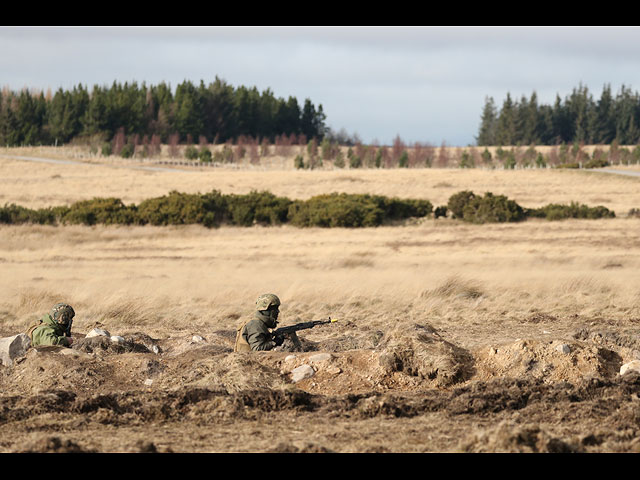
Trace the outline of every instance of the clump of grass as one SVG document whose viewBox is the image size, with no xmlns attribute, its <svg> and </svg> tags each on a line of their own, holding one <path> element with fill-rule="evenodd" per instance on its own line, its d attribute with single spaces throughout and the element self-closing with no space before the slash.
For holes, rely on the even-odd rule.
<svg viewBox="0 0 640 480">
<path fill-rule="evenodd" d="M 455 275 L 448 278 L 441 284 L 433 290 L 429 290 L 422 293 L 421 297 L 441 297 L 450 298 L 452 297 L 468 299 L 476 299 L 485 295 L 485 293 L 475 281 L 465 279 L 457 275 Z"/>
</svg>

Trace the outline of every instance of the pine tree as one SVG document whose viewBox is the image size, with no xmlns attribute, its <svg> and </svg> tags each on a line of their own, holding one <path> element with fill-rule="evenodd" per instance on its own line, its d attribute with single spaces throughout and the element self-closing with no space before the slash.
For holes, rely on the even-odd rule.
<svg viewBox="0 0 640 480">
<path fill-rule="evenodd" d="M 476 138 L 476 144 L 483 146 L 491 146 L 496 144 L 497 115 L 494 100 L 492 97 L 485 97 L 485 102 L 481 118 L 481 122 L 478 136 Z"/>
</svg>

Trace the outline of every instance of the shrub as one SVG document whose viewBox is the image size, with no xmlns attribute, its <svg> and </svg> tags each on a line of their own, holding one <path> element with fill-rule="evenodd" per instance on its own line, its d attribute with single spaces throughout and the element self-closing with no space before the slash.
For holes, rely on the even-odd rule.
<svg viewBox="0 0 640 480">
<path fill-rule="evenodd" d="M 212 161 L 212 154 L 210 150 L 210 149 L 203 145 L 198 154 L 198 157 L 201 162 L 207 163 L 211 163 Z"/>
<path fill-rule="evenodd" d="M 198 152 L 197 148 L 193 145 L 189 145 L 185 150 L 184 155 L 186 159 L 191 160 L 196 160 L 198 157 Z"/>
<path fill-rule="evenodd" d="M 467 191 L 462 191 L 450 197 L 447 207 L 452 213 L 454 218 L 458 218 L 468 222 L 476 223 L 499 222 L 514 222 L 524 220 L 526 217 L 524 209 L 515 202 L 502 195 L 494 195 L 489 191 L 483 196 L 476 196 L 473 192 Z"/>
<path fill-rule="evenodd" d="M 301 169 L 305 168 L 303 156 L 299 154 L 294 158 L 294 167 L 297 169 Z"/>
<path fill-rule="evenodd" d="M 135 207 L 126 207 L 119 198 L 95 198 L 93 199 L 74 203 L 64 211 L 59 211 L 59 220 L 61 223 L 93 225 L 98 224 L 129 224 L 134 223 L 136 216 L 136 211 Z"/>
<path fill-rule="evenodd" d="M 202 196 L 198 194 L 192 194 L 180 193 L 176 191 L 172 191 L 167 195 L 160 197 L 145 200 L 139 204 L 137 211 L 137 219 L 140 224 L 163 225 L 171 225 L 201 223 L 205 223 L 205 217 L 206 211 L 204 207 L 204 200 Z"/>
<path fill-rule="evenodd" d="M 132 144 L 125 144 L 122 148 L 120 152 L 120 156 L 124 158 L 129 158 L 133 156 L 134 152 L 134 148 Z"/>
<path fill-rule="evenodd" d="M 260 192 L 253 191 L 246 195 L 238 195 L 232 194 L 227 197 L 227 201 L 228 220 L 233 224 L 243 226 L 249 226 L 254 224 L 273 225 L 281 224 L 286 222 L 290 204 L 293 202 L 285 197 L 278 197 L 271 193 L 266 191 Z"/>
<path fill-rule="evenodd" d="M 631 217 L 640 218 L 640 208 L 631 208 L 628 213 L 628 217 Z"/>
<path fill-rule="evenodd" d="M 603 206 L 590 207 L 572 201 L 570 205 L 551 204 L 535 209 L 531 209 L 527 211 L 527 216 L 541 218 L 545 218 L 548 220 L 558 220 L 571 218 L 580 219 L 588 219 L 611 218 L 615 217 L 615 213 Z"/>
<path fill-rule="evenodd" d="M 33 223 L 42 224 L 55 224 L 57 220 L 56 212 L 53 208 L 35 209 L 31 209 L 13 204 L 5 205 L 6 206 L 0 208 L 0 223 L 11 224 Z"/>
<path fill-rule="evenodd" d="M 406 150 L 404 150 L 399 158 L 398 164 L 399 168 L 407 168 L 409 163 L 409 158 L 408 154 Z"/>
<path fill-rule="evenodd" d="M 316 196 L 304 201 L 293 201 L 289 208 L 288 219 L 292 225 L 303 227 L 365 227 L 378 226 L 386 220 L 397 220 L 417 216 L 425 216 L 431 213 L 432 207 L 431 203 L 425 200 L 408 200 L 390 199 L 386 197 L 363 194 L 332 193 Z"/>
<path fill-rule="evenodd" d="M 112 153 L 112 148 L 111 143 L 107 143 L 109 142 L 102 144 L 101 152 L 102 156 L 110 156 Z"/>
<path fill-rule="evenodd" d="M 584 168 L 590 169 L 591 168 L 600 168 L 609 166 L 609 161 L 604 158 L 593 158 L 584 164 Z"/>
<path fill-rule="evenodd" d="M 446 218 L 448 210 L 447 206 L 438 206 L 440 207 L 436 207 L 434 211 L 434 218 L 444 217 Z"/>
<path fill-rule="evenodd" d="M 475 194 L 473 192 L 464 190 L 453 195 L 449 199 L 447 206 L 448 210 L 451 211 L 453 218 L 458 218 L 462 219 L 464 215 L 463 211 L 465 206 L 474 198 L 475 198 Z"/>
</svg>

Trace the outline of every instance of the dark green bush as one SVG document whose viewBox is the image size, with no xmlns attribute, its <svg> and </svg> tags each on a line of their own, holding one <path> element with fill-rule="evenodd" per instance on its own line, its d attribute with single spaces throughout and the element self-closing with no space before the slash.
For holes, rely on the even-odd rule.
<svg viewBox="0 0 640 480">
<path fill-rule="evenodd" d="M 353 195 L 342 193 L 333 193 L 316 196 L 304 201 L 295 201 L 289 206 L 288 219 L 292 225 L 303 227 L 355 227 L 378 226 L 382 221 L 384 211 L 371 200 L 369 195 Z"/>
<path fill-rule="evenodd" d="M 142 224 L 161 225 L 172 225 L 202 223 L 206 221 L 206 211 L 204 207 L 204 200 L 202 196 L 198 194 L 189 194 L 172 191 L 167 195 L 142 201 L 137 209 L 137 221 Z"/>
<path fill-rule="evenodd" d="M 210 150 L 210 149 L 203 145 L 198 154 L 198 157 L 201 162 L 207 163 L 211 163 L 212 161 L 212 154 Z"/>
<path fill-rule="evenodd" d="M 502 195 L 494 195 L 489 191 L 483 196 L 478 196 L 469 191 L 462 191 L 450 197 L 447 207 L 452 213 L 454 218 L 461 219 L 468 222 L 476 223 L 499 222 L 514 222 L 524 220 L 526 217 L 524 209 L 515 202 Z"/>
<path fill-rule="evenodd" d="M 194 160 L 198 159 L 198 152 L 197 148 L 193 145 L 189 145 L 185 150 L 184 155 L 186 159 L 190 160 Z"/>
<path fill-rule="evenodd" d="M 95 198 L 91 200 L 77 202 L 63 210 L 58 210 L 58 220 L 64 224 L 83 224 L 87 225 L 102 224 L 130 224 L 135 222 L 136 214 L 135 207 L 126 207 L 119 198 Z"/>
<path fill-rule="evenodd" d="M 535 209 L 531 209 L 526 212 L 529 217 L 545 218 L 548 220 L 558 220 L 571 218 L 580 219 L 588 219 L 611 218 L 615 217 L 615 213 L 603 206 L 590 207 L 572 201 L 570 205 L 555 204 L 551 204 Z"/>
<path fill-rule="evenodd" d="M 438 206 L 440 207 L 436 207 L 434 211 L 434 218 L 444 217 L 446 218 L 448 210 L 447 206 Z"/>
<path fill-rule="evenodd" d="M 406 200 L 361 194 L 332 193 L 316 196 L 304 201 L 293 201 L 289 208 L 288 220 L 293 225 L 303 227 L 368 227 L 381 225 L 384 221 L 404 219 L 410 217 L 422 217 L 431 213 L 432 209 L 431 203 L 425 200 Z"/>
<path fill-rule="evenodd" d="M 584 164 L 584 168 L 590 169 L 591 168 L 600 168 L 609 166 L 609 161 L 603 158 L 595 158 L 591 160 L 590 160 Z"/>
<path fill-rule="evenodd" d="M 448 210 L 452 212 L 453 218 L 457 218 L 462 219 L 464 215 L 463 211 L 465 207 L 471 200 L 475 198 L 475 194 L 470 191 L 466 190 L 457 193 L 451 196 L 448 201 L 447 206 Z"/>
<path fill-rule="evenodd" d="M 124 158 L 131 158 L 134 154 L 134 146 L 131 144 L 125 144 L 122 148 L 120 152 L 120 156 Z"/>
<path fill-rule="evenodd" d="M 9 204 L 2 207 L 0 207 L 0 223 L 11 224 L 33 223 L 42 224 L 55 224 L 57 221 L 56 212 L 53 208 L 35 209 L 31 209 L 13 204 Z"/>
<path fill-rule="evenodd" d="M 278 197 L 271 193 L 266 191 L 260 192 L 253 191 L 245 195 L 238 195 L 232 194 L 227 196 L 227 204 L 228 218 L 231 224 L 242 226 L 249 226 L 254 224 L 273 225 L 281 224 L 286 222 L 290 204 L 293 202 L 285 197 Z"/>
</svg>

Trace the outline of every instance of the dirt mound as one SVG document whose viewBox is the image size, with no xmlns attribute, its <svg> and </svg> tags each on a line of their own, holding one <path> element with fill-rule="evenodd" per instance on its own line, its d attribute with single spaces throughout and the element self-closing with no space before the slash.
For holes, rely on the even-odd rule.
<svg viewBox="0 0 640 480">
<path fill-rule="evenodd" d="M 504 421 L 500 425 L 478 433 L 463 442 L 459 449 L 467 453 L 575 453 L 584 451 L 583 447 L 577 442 L 569 443 L 552 435 L 536 426 L 527 426 L 515 425 L 510 422 Z"/>
<path fill-rule="evenodd" d="M 414 325 L 399 325 L 384 338 L 379 347 L 382 351 L 379 357 L 379 362 L 388 373 L 399 372 L 430 382 L 435 386 L 448 386 L 469 379 L 471 372 L 472 357 L 467 351 L 443 339 L 435 329 L 428 325 L 412 324 Z"/>
<path fill-rule="evenodd" d="M 580 342 L 546 341 L 521 339 L 511 344 L 485 348 L 475 353 L 475 362 L 476 378 L 487 379 L 505 376 L 517 378 L 538 378 L 549 382 L 566 381 L 573 381 L 586 376 L 595 376 L 612 377 L 618 373 L 622 364 L 622 358 L 617 352 L 601 347 Z"/>
</svg>

